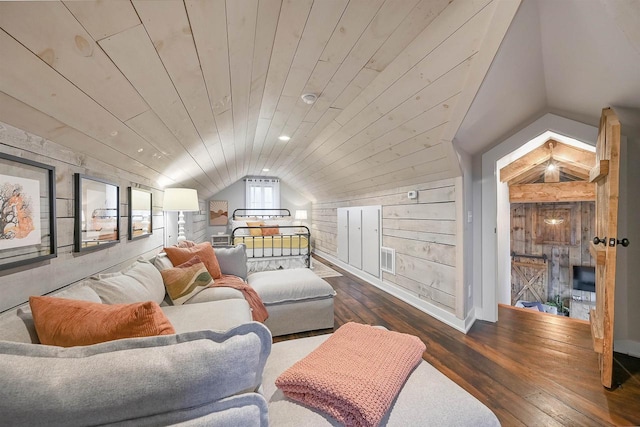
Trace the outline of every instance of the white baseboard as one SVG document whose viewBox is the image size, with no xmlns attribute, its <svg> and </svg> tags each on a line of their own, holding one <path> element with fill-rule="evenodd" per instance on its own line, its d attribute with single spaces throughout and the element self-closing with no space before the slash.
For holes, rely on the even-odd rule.
<svg viewBox="0 0 640 427">
<path fill-rule="evenodd" d="M 640 358 L 640 342 L 631 340 L 614 340 L 614 351 L 624 354 L 630 355 L 631 356 Z"/>
<path fill-rule="evenodd" d="M 361 279 L 405 302 L 461 332 L 466 334 L 476 320 L 475 309 L 472 309 L 465 319 L 459 319 L 453 314 L 439 307 L 421 299 L 407 291 L 393 284 L 355 268 L 345 263 L 331 255 L 315 249 L 314 253 L 324 258 Z"/>
</svg>

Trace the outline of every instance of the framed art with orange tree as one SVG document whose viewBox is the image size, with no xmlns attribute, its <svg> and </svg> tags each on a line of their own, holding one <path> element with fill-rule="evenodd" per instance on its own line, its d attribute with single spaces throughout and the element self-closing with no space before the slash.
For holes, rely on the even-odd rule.
<svg viewBox="0 0 640 427">
<path fill-rule="evenodd" d="M 57 256 L 56 243 L 55 184 L 55 167 L 0 152 L 0 270 L 5 270 L 36 262 L 47 260 Z"/>
</svg>

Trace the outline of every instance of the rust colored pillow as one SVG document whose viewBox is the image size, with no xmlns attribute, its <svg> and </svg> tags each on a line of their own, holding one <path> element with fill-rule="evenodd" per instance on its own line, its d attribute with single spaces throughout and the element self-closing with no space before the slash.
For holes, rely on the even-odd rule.
<svg viewBox="0 0 640 427">
<path fill-rule="evenodd" d="M 90 345 L 118 339 L 162 335 L 175 334 L 175 330 L 156 302 L 150 301 L 131 304 L 115 304 L 111 305 L 85 301 L 43 296 L 31 296 L 29 301 L 38 338 L 42 344 L 66 347 Z"/>
<path fill-rule="evenodd" d="M 262 235 L 265 236 L 269 236 L 278 235 L 280 234 L 279 227 L 277 226 L 274 227 L 262 228 Z"/>
<path fill-rule="evenodd" d="M 203 242 L 190 247 L 183 248 L 177 247 L 166 247 L 164 250 L 174 266 L 178 266 L 187 262 L 195 256 L 199 257 L 206 267 L 209 273 L 213 279 L 217 279 L 221 277 L 221 270 L 213 248 L 209 242 Z"/>
<path fill-rule="evenodd" d="M 248 221 L 247 224 L 248 227 L 261 227 L 265 225 L 266 224 L 262 221 L 258 221 L 254 222 Z M 250 228 L 249 230 L 251 235 L 254 236 L 259 236 L 263 235 L 262 233 L 262 229 L 260 228 Z"/>
</svg>

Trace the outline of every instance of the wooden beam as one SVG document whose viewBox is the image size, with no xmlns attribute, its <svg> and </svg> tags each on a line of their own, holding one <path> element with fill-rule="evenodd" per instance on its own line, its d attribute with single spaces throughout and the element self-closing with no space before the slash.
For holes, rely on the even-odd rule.
<svg viewBox="0 0 640 427">
<path fill-rule="evenodd" d="M 595 201 L 595 185 L 591 183 L 578 181 L 571 182 L 547 183 L 524 184 L 513 185 L 509 187 L 509 195 L 511 203 L 527 203 L 550 202 L 566 202 L 589 201 Z"/>
<path fill-rule="evenodd" d="M 561 171 L 566 174 L 576 178 L 578 180 L 584 181 L 588 181 L 589 177 L 590 169 L 564 163 L 558 163 L 558 166 Z"/>
<path fill-rule="evenodd" d="M 587 169 L 589 169 L 594 165 L 596 157 L 595 158 L 595 153 L 558 142 L 554 145 L 552 156 L 554 160 L 561 162 L 566 163 Z"/>
<path fill-rule="evenodd" d="M 601 161 L 591 169 L 589 173 L 589 182 L 596 183 L 606 176 L 608 175 L 609 169 L 609 160 L 599 160 Z"/>
<path fill-rule="evenodd" d="M 524 173 L 519 175 L 508 181 L 509 186 L 516 184 L 534 183 L 542 176 L 544 175 L 545 165 L 538 165 Z"/>
<path fill-rule="evenodd" d="M 520 175 L 549 160 L 551 156 L 551 152 L 546 144 L 537 148 L 509 164 L 500 170 L 500 178 L 501 182 L 507 182 Z"/>
</svg>

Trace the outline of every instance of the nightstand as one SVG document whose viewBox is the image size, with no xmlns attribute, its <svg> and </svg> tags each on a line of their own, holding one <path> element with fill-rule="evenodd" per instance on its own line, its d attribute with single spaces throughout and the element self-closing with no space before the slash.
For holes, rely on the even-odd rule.
<svg viewBox="0 0 640 427">
<path fill-rule="evenodd" d="M 230 245 L 230 235 L 228 234 L 218 234 L 214 235 L 211 235 L 211 242 L 212 246 L 226 246 Z"/>
</svg>

